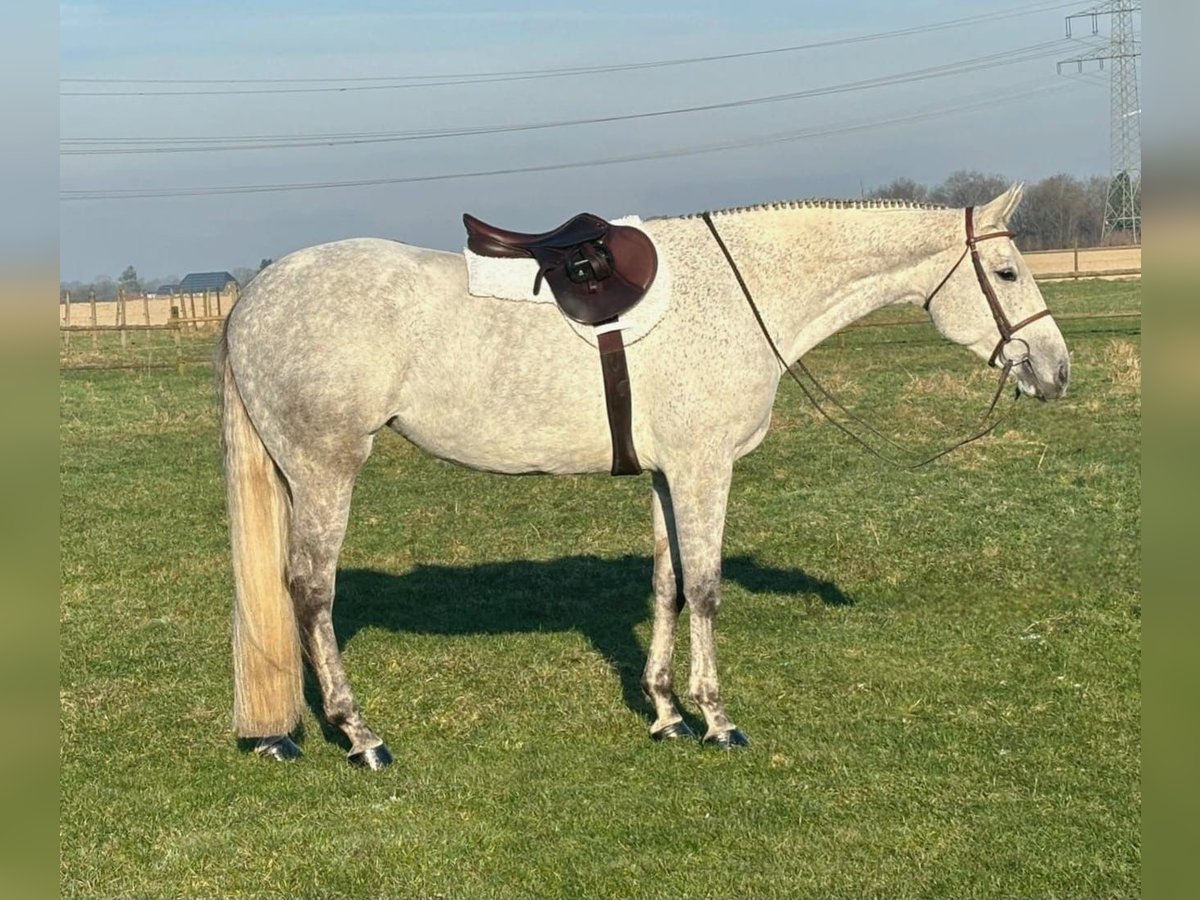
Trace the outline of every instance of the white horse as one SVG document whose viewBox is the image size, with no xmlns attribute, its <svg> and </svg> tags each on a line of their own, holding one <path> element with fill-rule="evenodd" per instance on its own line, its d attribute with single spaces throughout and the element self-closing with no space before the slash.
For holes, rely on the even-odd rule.
<svg viewBox="0 0 1200 900">
<path fill-rule="evenodd" d="M 234 623 L 235 729 L 268 757 L 291 758 L 300 752 L 289 736 L 302 713 L 302 643 L 319 681 L 326 717 L 350 739 L 350 761 L 378 769 L 392 760 L 387 748 L 365 721 L 347 679 L 331 622 L 336 566 L 348 520 L 352 487 L 378 433 L 387 426 L 436 457 L 494 473 L 601 473 L 610 470 L 611 444 L 596 352 L 573 332 L 555 306 L 471 297 L 463 256 L 379 239 L 353 239 L 306 248 L 276 262 L 253 280 L 229 316 L 217 355 L 236 594 Z M 670 670 L 678 613 L 686 601 L 691 633 L 689 695 L 704 713 L 707 741 L 728 749 L 748 743 L 726 713 L 719 687 L 713 628 L 720 599 L 722 537 L 733 463 L 757 447 L 767 432 L 782 369 L 722 251 L 702 216 L 649 219 L 642 224 L 672 274 L 670 304 L 659 326 L 627 350 L 637 460 L 652 476 L 654 621 L 642 685 L 655 710 L 649 733 L 657 739 L 692 737 L 676 706 Z M 889 303 L 926 305 L 940 334 L 986 359 L 1011 362 L 1020 391 L 1046 400 L 1062 396 L 1069 374 L 1068 350 L 1016 245 L 1004 233 L 1022 193 L 1016 186 L 973 213 L 976 236 L 1003 238 L 974 245 L 975 267 L 961 265 L 968 250 L 963 211 L 894 201 L 798 201 L 714 212 L 710 217 L 751 292 L 778 352 L 789 365 L 840 328 Z"/>
</svg>

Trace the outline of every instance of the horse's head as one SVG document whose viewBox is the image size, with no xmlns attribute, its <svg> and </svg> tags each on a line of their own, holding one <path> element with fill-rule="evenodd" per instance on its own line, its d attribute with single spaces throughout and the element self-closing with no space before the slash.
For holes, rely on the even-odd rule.
<svg viewBox="0 0 1200 900">
<path fill-rule="evenodd" d="M 1010 366 L 1021 392 L 1046 400 L 1057 399 L 1065 393 L 1069 377 L 1069 355 L 1064 339 L 1048 311 L 1036 282 L 1013 241 L 1008 226 L 1021 198 L 1022 185 L 1016 185 L 983 207 L 965 210 L 961 236 L 963 250 L 947 277 L 931 293 L 925 304 L 937 329 L 949 339 L 974 351 L 993 366 Z"/>
</svg>

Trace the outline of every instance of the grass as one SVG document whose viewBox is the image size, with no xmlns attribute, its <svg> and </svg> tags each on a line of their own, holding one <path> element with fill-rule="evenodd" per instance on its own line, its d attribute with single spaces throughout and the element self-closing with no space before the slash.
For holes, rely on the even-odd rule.
<svg viewBox="0 0 1200 900">
<path fill-rule="evenodd" d="M 771 436 L 737 467 L 728 520 L 724 601 L 718 638 L 728 709 L 754 745 L 736 756 L 649 743 L 638 680 L 649 630 L 650 539 L 647 478 L 504 479 L 464 471 L 421 455 L 399 439 L 383 437 L 360 482 L 341 568 L 335 620 L 360 701 L 398 758 L 384 773 L 354 771 L 310 715 L 301 763 L 279 767 L 240 753 L 230 733 L 229 578 L 210 371 L 75 371 L 62 374 L 61 893 L 72 897 L 331 896 L 886 896 L 1024 897 L 1131 896 L 1140 893 L 1140 344 L 1136 320 L 1069 323 L 1075 373 L 1068 398 L 1052 406 L 1022 401 L 995 434 L 915 474 L 887 470 L 814 416 L 792 385 L 782 387 Z M 951 345 L 882 341 L 888 328 L 847 334 L 807 359 L 857 407 L 910 442 L 931 446 L 963 434 L 990 397 L 991 375 Z M 1051 306 L 1069 306 L 1120 289 L 1122 308 L 1137 308 L 1141 287 L 1102 283 L 1046 286 Z M 686 628 L 677 652 L 677 682 L 686 684 Z"/>
</svg>

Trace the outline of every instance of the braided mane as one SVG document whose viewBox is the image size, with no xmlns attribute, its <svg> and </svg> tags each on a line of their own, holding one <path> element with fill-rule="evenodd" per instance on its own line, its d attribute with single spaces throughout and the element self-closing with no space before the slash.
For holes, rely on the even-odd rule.
<svg viewBox="0 0 1200 900">
<path fill-rule="evenodd" d="M 874 199 L 854 200 L 832 199 L 796 199 L 787 201 L 772 202 L 710 210 L 708 214 L 716 216 L 760 211 L 790 209 L 898 209 L 931 210 L 949 209 L 950 207 L 940 204 L 928 203 L 896 199 Z M 678 217 L 685 219 L 697 218 L 704 213 L 691 213 Z"/>
</svg>

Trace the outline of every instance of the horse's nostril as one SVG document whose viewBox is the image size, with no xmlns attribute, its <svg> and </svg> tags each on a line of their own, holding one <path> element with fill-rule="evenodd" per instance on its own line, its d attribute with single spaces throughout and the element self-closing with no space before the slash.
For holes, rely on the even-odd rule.
<svg viewBox="0 0 1200 900">
<path fill-rule="evenodd" d="M 1067 362 L 1063 362 L 1059 367 L 1056 374 L 1056 382 L 1059 387 L 1065 386 L 1069 378 L 1069 366 Z"/>
</svg>

